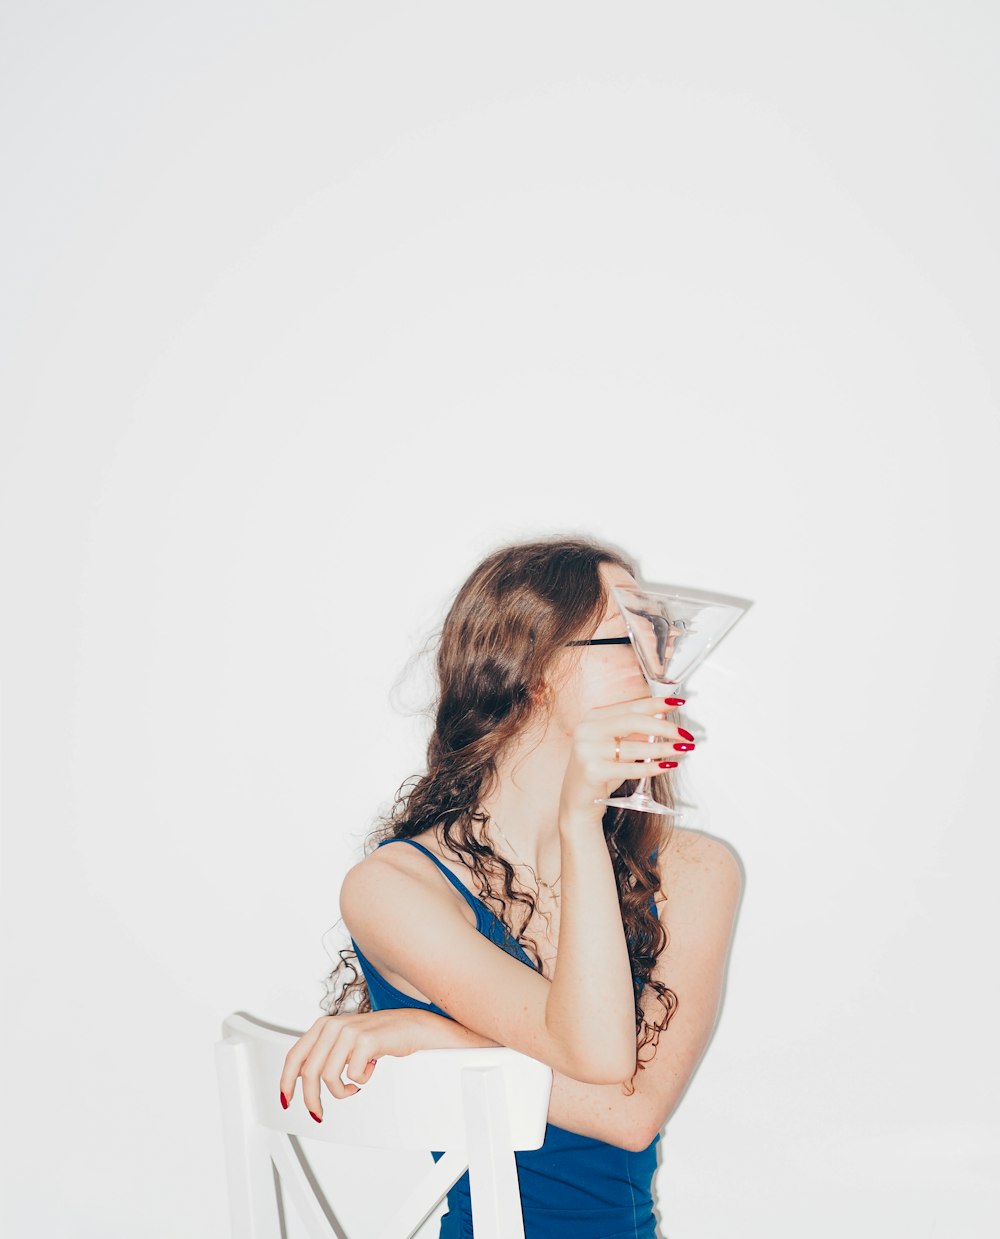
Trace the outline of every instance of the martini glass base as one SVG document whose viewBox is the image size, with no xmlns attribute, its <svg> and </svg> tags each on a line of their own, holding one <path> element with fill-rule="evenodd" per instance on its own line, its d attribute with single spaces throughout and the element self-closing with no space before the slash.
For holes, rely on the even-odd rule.
<svg viewBox="0 0 1000 1239">
<path fill-rule="evenodd" d="M 594 804 L 601 804 L 619 808 L 625 808 L 645 812 L 674 816 L 679 819 L 683 818 L 684 814 L 678 810 L 663 805 L 647 793 L 637 791 L 626 797 L 614 797 L 595 800 Z"/>
</svg>

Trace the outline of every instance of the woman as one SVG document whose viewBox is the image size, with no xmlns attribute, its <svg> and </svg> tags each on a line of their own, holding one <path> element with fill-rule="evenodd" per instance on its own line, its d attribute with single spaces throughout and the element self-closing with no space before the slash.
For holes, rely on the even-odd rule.
<svg viewBox="0 0 1000 1239">
<path fill-rule="evenodd" d="M 543 1147 L 516 1154 L 526 1239 L 656 1239 L 650 1187 L 659 1133 L 686 1088 L 714 1026 L 742 879 L 735 855 L 722 843 L 671 825 L 673 819 L 594 803 L 633 783 L 646 759 L 667 771 L 695 749 L 694 736 L 676 724 L 681 698 L 651 698 L 609 586 L 637 584 L 633 566 L 616 550 L 572 537 L 512 545 L 489 554 L 461 587 L 444 622 L 437 659 L 440 692 L 425 774 L 398 797 L 376 848 L 346 874 L 339 902 L 362 973 L 288 1053 L 280 1083 L 285 1106 L 301 1074 L 304 1102 L 321 1122 L 320 1079 L 336 1099 L 359 1091 L 340 1076 L 365 1084 L 380 1055 L 443 1047 L 509 1046 L 551 1066 L 553 1086 Z M 472 1232 L 467 1172 L 451 1189 L 440 1237 L 468 1239 Z M 673 805 L 668 775 L 656 774 L 656 798 Z M 352 991 L 360 998 L 355 1013 L 340 1013 Z"/>
</svg>

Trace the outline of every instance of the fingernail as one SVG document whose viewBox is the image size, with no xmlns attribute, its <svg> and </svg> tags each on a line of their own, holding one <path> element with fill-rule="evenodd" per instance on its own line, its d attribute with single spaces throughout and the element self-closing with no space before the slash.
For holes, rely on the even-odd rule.
<svg viewBox="0 0 1000 1239">
<path fill-rule="evenodd" d="M 673 746 L 675 750 L 684 751 L 690 751 L 694 749 L 696 745 L 689 743 L 674 743 Z"/>
<path fill-rule="evenodd" d="M 666 768 L 675 767 L 679 764 L 675 761 L 663 761 L 659 763 L 659 768 Z"/>
<path fill-rule="evenodd" d="M 280 1094 L 281 1102 L 283 1108 L 286 1109 L 288 1108 L 288 1102 L 282 1090 Z"/>
<path fill-rule="evenodd" d="M 664 700 L 666 704 L 675 706 L 685 704 L 686 699 L 674 698 L 665 698 Z"/>
<path fill-rule="evenodd" d="M 322 1118 L 314 1113 L 310 1110 L 309 1112 L 313 1118 L 316 1122 L 322 1122 Z"/>
<path fill-rule="evenodd" d="M 678 734 L 686 740 L 690 741 L 694 741 L 694 737 L 690 732 L 683 728 L 678 728 Z"/>
</svg>

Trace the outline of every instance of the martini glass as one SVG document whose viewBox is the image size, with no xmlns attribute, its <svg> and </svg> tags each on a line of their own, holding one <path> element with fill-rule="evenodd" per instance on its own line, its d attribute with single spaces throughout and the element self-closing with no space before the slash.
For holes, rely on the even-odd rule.
<svg viewBox="0 0 1000 1239">
<path fill-rule="evenodd" d="M 611 586 L 612 593 L 625 620 L 629 637 L 652 696 L 674 696 L 678 688 L 705 659 L 750 607 L 751 603 L 737 605 L 712 601 L 694 594 L 652 592 L 638 588 Z M 650 776 L 644 776 L 630 795 L 599 799 L 595 803 L 682 818 L 683 814 L 655 799 L 650 788 Z M 654 742 L 658 737 L 650 735 L 648 739 Z"/>
</svg>

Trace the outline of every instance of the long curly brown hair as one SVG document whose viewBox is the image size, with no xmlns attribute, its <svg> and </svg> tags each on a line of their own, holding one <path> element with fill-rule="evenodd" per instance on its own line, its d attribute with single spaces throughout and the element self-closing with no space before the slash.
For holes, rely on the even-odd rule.
<svg viewBox="0 0 1000 1239">
<path fill-rule="evenodd" d="M 515 902 L 528 907 L 522 925 L 528 925 L 537 905 L 531 893 L 518 885 L 513 867 L 490 849 L 484 828 L 490 819 L 479 803 L 496 785 L 499 756 L 528 721 L 536 705 L 532 694 L 567 641 L 597 630 L 608 602 L 598 567 L 603 562 L 618 565 L 636 577 L 635 567 L 621 553 L 586 537 L 540 539 L 504 547 L 489 554 L 460 587 L 440 632 L 436 661 L 438 688 L 434 728 L 427 745 L 427 773 L 404 780 L 388 815 L 378 820 L 365 843 L 366 855 L 387 838 L 411 838 L 439 824 L 445 848 L 476 875 L 474 888 L 542 972 L 536 941 L 516 935 L 507 914 Z M 654 853 L 668 845 L 671 818 L 608 807 L 602 823 L 616 878 L 634 979 L 638 1071 L 645 1067 L 638 1053 L 652 1040 L 653 1054 L 678 1002 L 676 994 L 650 975 L 669 938 L 649 902 L 661 889 Z M 346 948 L 326 981 L 327 993 L 319 1005 L 328 1014 L 372 1011 L 367 983 Z M 651 987 L 666 1012 L 661 1023 L 650 1024 L 643 1013 L 642 996 Z M 675 804 L 668 776 L 658 773 L 653 782 L 656 797 L 669 807 Z M 345 966 L 354 972 L 337 995 L 336 977 Z M 621 790 L 631 791 L 637 783 L 626 779 Z M 502 888 L 497 895 L 491 879 L 498 879 Z"/>
</svg>

